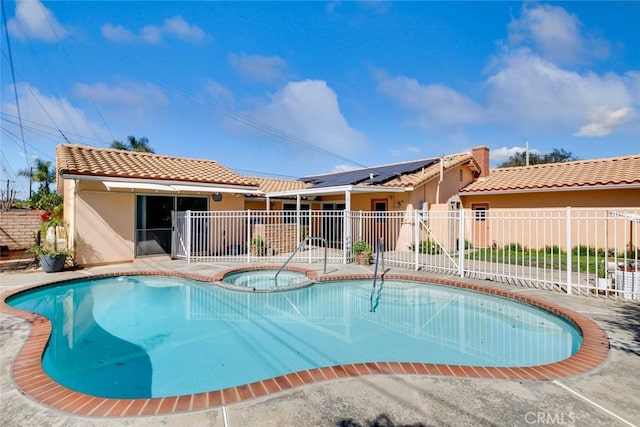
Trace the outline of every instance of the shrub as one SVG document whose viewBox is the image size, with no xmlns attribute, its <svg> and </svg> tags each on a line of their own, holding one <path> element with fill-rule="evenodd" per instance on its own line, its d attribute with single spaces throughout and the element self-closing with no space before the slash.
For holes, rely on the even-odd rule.
<svg viewBox="0 0 640 427">
<path fill-rule="evenodd" d="M 560 254 L 563 252 L 559 246 L 557 245 L 552 245 L 550 246 L 548 245 L 544 247 L 543 251 L 544 253 L 553 254 Z"/>
<path fill-rule="evenodd" d="M 368 242 L 367 242 L 363 240 L 358 240 L 353 243 L 352 250 L 354 254 L 358 254 L 364 252 L 370 252 L 373 250 L 372 249 Z"/>
<path fill-rule="evenodd" d="M 464 242 L 464 249 L 472 249 L 473 247 L 472 243 L 468 240 L 465 239 Z M 457 250 L 460 250 L 459 241 L 459 239 L 456 239 L 456 246 Z"/>
<path fill-rule="evenodd" d="M 422 254 L 432 254 L 430 255 L 441 254 L 442 250 L 441 246 L 436 242 L 425 240 L 419 241 L 418 252 Z M 413 242 L 409 247 L 410 250 L 413 251 L 415 250 L 415 245 Z"/>
<path fill-rule="evenodd" d="M 517 243 L 511 243 L 503 247 L 504 250 L 513 251 L 519 251 L 519 252 L 523 251 L 523 248 L 521 244 Z"/>
</svg>

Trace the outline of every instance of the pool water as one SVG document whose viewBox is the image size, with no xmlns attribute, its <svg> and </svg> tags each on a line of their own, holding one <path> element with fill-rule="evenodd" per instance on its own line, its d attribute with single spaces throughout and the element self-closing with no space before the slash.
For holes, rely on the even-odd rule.
<svg viewBox="0 0 640 427">
<path fill-rule="evenodd" d="M 569 357 L 579 349 L 583 338 L 571 323 L 547 312 L 512 300 L 449 287 L 387 280 L 377 295 L 373 311 L 370 280 L 330 282 L 284 292 L 257 293 L 239 292 L 185 279 L 153 276 L 122 276 L 83 281 L 43 288 L 16 295 L 7 301 L 9 305 L 44 315 L 52 321 L 52 335 L 42 361 L 44 370 L 56 381 L 74 390 L 101 397 L 126 398 L 159 397 L 196 393 L 240 385 L 310 368 L 364 362 L 415 362 L 491 366 L 530 366 L 555 362 Z"/>
<path fill-rule="evenodd" d="M 287 270 L 283 270 L 278 273 L 278 269 L 261 269 L 257 270 L 239 271 L 227 274 L 223 278 L 223 282 L 256 290 L 271 289 L 301 284 L 310 281 L 305 273 Z"/>
</svg>

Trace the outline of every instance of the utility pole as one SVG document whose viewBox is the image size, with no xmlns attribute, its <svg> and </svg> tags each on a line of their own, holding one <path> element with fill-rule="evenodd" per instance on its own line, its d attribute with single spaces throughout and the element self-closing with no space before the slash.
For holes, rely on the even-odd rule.
<svg viewBox="0 0 640 427">
<path fill-rule="evenodd" d="M 33 167 L 30 167 L 29 184 L 29 199 L 31 199 L 32 195 L 32 189 L 33 171 Z"/>
<path fill-rule="evenodd" d="M 529 144 L 528 137 L 525 141 L 525 166 L 529 166 Z"/>
</svg>

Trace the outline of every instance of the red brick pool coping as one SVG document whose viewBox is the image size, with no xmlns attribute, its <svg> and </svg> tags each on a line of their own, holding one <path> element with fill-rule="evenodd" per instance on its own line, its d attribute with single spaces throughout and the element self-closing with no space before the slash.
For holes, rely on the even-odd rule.
<svg viewBox="0 0 640 427">
<path fill-rule="evenodd" d="M 558 305 L 538 299 L 484 286 L 460 282 L 456 280 L 399 274 L 386 274 L 385 278 L 431 283 L 466 289 L 514 299 L 547 310 L 572 322 L 579 328 L 583 336 L 583 344 L 575 355 L 559 362 L 537 366 L 519 368 L 468 366 L 422 363 L 394 362 L 363 363 L 333 366 L 300 371 L 265 380 L 226 389 L 187 395 L 158 398 L 124 399 L 96 397 L 71 390 L 57 383 L 46 374 L 42 368 L 41 359 L 51 332 L 51 323 L 45 317 L 10 307 L 4 301 L 10 296 L 28 289 L 60 283 L 125 275 L 151 275 L 179 277 L 207 282 L 216 282 L 229 272 L 273 268 L 269 266 L 254 266 L 226 270 L 211 277 L 188 273 L 153 271 L 95 275 L 32 286 L 2 294 L 1 312 L 29 321 L 32 327 L 30 335 L 14 360 L 11 372 L 14 382 L 20 392 L 49 407 L 79 416 L 126 417 L 170 414 L 214 408 L 274 393 L 303 385 L 335 379 L 368 375 L 419 375 L 452 377 L 544 381 L 581 374 L 600 366 L 608 356 L 609 342 L 605 333 L 596 323 L 584 316 Z M 313 271 L 296 268 L 288 268 L 289 270 L 305 272 L 309 278 L 321 282 L 340 280 L 371 279 L 371 274 L 348 274 L 317 277 Z"/>
</svg>

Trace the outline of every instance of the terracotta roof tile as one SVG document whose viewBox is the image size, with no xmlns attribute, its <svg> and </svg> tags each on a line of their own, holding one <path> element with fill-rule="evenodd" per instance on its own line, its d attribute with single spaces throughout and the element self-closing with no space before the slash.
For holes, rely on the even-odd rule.
<svg viewBox="0 0 640 427">
<path fill-rule="evenodd" d="M 58 174 L 70 174 L 74 175 L 115 178 L 147 179 L 185 182 L 192 183 L 221 184 L 255 186 L 256 182 L 233 171 L 221 165 L 215 161 L 175 157 L 148 153 L 134 152 L 112 149 L 104 149 L 77 145 L 61 144 L 56 149 L 57 163 L 56 167 Z"/>
<path fill-rule="evenodd" d="M 311 186 L 300 181 L 294 180 L 290 180 L 273 178 L 257 177 L 250 176 L 245 178 L 257 183 L 260 191 L 267 193 L 276 192 L 298 190 L 302 190 Z"/>
<path fill-rule="evenodd" d="M 406 186 L 418 186 L 440 175 L 440 162 L 437 162 L 421 170 L 403 175 L 385 182 L 380 185 L 387 186 L 399 187 Z M 474 162 L 474 168 L 479 170 L 479 166 L 475 162 L 471 153 L 466 152 L 443 156 L 444 166 L 444 171 L 469 162 Z"/>
<path fill-rule="evenodd" d="M 516 167 L 492 169 L 488 177 L 479 180 L 460 190 L 460 194 L 481 192 L 543 190 L 548 189 L 594 187 L 640 184 L 640 154 L 620 157 L 559 163 L 542 164 L 525 167 Z"/>
</svg>

